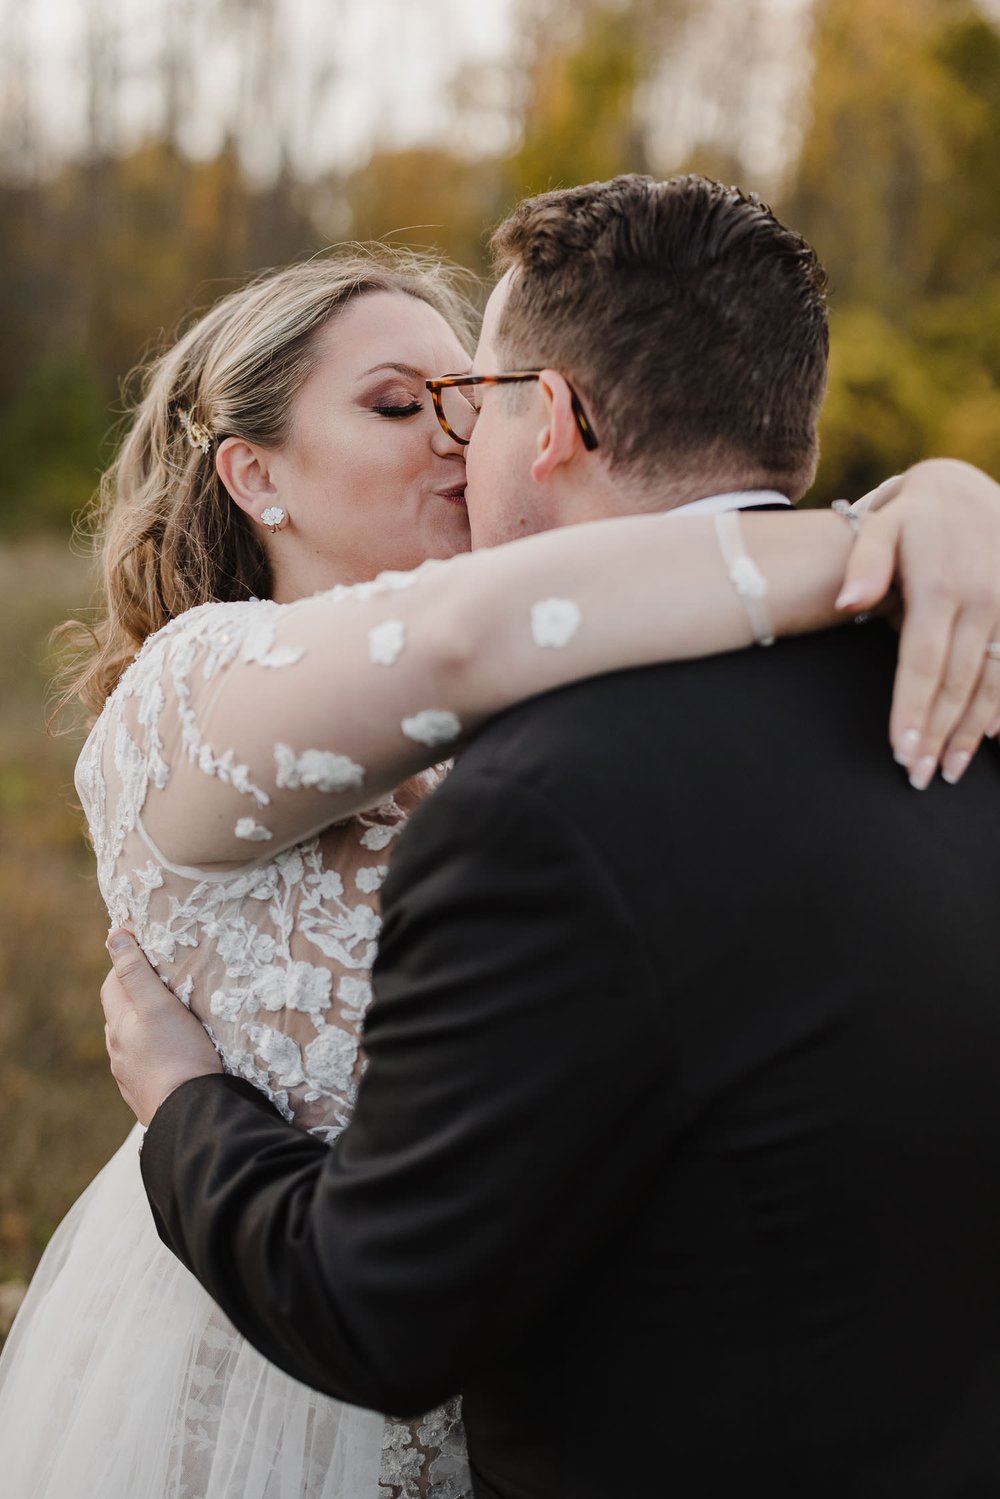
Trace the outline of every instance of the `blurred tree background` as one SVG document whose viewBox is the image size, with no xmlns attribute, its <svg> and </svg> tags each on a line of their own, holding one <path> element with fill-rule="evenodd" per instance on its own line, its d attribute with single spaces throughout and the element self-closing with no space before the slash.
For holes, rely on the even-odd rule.
<svg viewBox="0 0 1000 1499">
<path fill-rule="evenodd" d="M 42 718 L 48 631 L 65 613 L 85 607 L 93 585 L 85 561 L 69 544 L 73 519 L 90 497 L 131 391 L 129 373 L 149 348 L 247 274 L 354 237 L 430 246 L 484 274 L 487 231 L 523 193 L 627 171 L 701 170 L 758 190 L 815 244 L 831 273 L 833 354 L 816 501 L 858 494 L 891 472 L 935 451 L 965 457 L 1000 476 L 1000 18 L 997 0 L 498 0 L 483 8 L 442 0 L 432 12 L 392 0 L 0 0 L 0 454 L 0 566 L 6 642 L 0 762 L 0 1282 L 28 1276 L 54 1224 L 130 1123 L 105 1070 L 99 1002 L 104 922 L 70 782 L 79 739 L 46 740 Z"/>
</svg>

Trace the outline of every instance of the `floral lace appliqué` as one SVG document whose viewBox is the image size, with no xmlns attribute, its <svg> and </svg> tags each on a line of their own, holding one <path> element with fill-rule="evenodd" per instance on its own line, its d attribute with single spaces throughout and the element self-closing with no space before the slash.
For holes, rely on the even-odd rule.
<svg viewBox="0 0 1000 1499">
<path fill-rule="evenodd" d="M 440 778 L 440 772 L 425 771 L 373 808 L 288 847 L 272 849 L 268 784 L 312 786 L 321 790 L 359 784 L 365 772 L 348 757 L 295 745 L 294 725 L 266 718 L 258 754 L 236 755 L 223 740 L 225 724 L 206 731 L 206 715 L 223 676 L 233 669 L 282 674 L 303 659 L 303 649 L 275 642 L 281 606 L 254 600 L 243 604 L 212 604 L 193 610 L 152 637 L 126 672 L 85 745 L 77 767 L 77 788 L 89 821 L 101 887 L 112 924 L 130 926 L 155 968 L 205 1025 L 228 1071 L 254 1084 L 286 1118 L 330 1144 L 349 1121 L 364 1066 L 360 1030 L 371 995 L 370 974 L 380 927 L 378 898 L 392 848 L 410 813 Z M 190 868 L 162 856 L 142 819 L 150 795 L 169 798 L 178 766 L 192 767 L 242 799 L 246 817 L 228 820 L 248 861 L 234 868 Z M 414 1423 L 387 1421 L 381 1495 L 396 1499 L 466 1499 L 471 1494 L 457 1403 Z M 398 631 L 385 630 L 370 668 L 377 673 L 401 642 Z M 377 592 L 411 586 L 414 575 L 389 575 L 364 589 Z M 207 1373 L 200 1403 L 210 1433 L 213 1382 Z M 185 799 L 179 795 L 170 817 L 185 817 Z"/>
</svg>

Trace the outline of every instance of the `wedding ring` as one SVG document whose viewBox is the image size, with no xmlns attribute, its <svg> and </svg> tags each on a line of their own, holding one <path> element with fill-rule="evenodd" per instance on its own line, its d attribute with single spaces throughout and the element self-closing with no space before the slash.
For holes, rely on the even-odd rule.
<svg viewBox="0 0 1000 1499">
<path fill-rule="evenodd" d="M 1000 661 L 1000 640 L 995 640 L 987 643 L 985 647 L 985 656 L 990 659 Z"/>
<path fill-rule="evenodd" d="M 854 511 L 847 500 L 842 498 L 832 501 L 831 509 L 845 520 L 850 527 L 855 540 L 859 537 L 861 530 L 861 521 L 859 515 Z"/>
</svg>

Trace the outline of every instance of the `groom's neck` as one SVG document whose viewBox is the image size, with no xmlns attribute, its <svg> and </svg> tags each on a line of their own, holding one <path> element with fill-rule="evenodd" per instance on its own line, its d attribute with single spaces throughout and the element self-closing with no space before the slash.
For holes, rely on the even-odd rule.
<svg viewBox="0 0 1000 1499">
<path fill-rule="evenodd" d="M 726 465 L 683 473 L 665 472 L 655 479 L 631 480 L 607 469 L 586 485 L 567 483 L 553 486 L 548 499 L 548 509 L 553 527 L 634 514 L 665 513 L 711 495 L 737 493 L 776 488 L 773 476 L 751 466 Z"/>
</svg>

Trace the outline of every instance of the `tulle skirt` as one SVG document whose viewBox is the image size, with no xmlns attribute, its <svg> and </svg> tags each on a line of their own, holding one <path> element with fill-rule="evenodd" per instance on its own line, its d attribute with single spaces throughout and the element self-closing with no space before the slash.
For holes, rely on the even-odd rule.
<svg viewBox="0 0 1000 1499">
<path fill-rule="evenodd" d="M 272 1367 L 241 1337 L 186 1269 L 164 1248 L 156 1234 L 141 1181 L 137 1151 L 142 1132 L 138 1126 L 60 1224 L 39 1266 L 0 1359 L 0 1490 L 7 1499 L 376 1499 L 384 1422 L 382 1416 L 321 1396 Z"/>
</svg>

